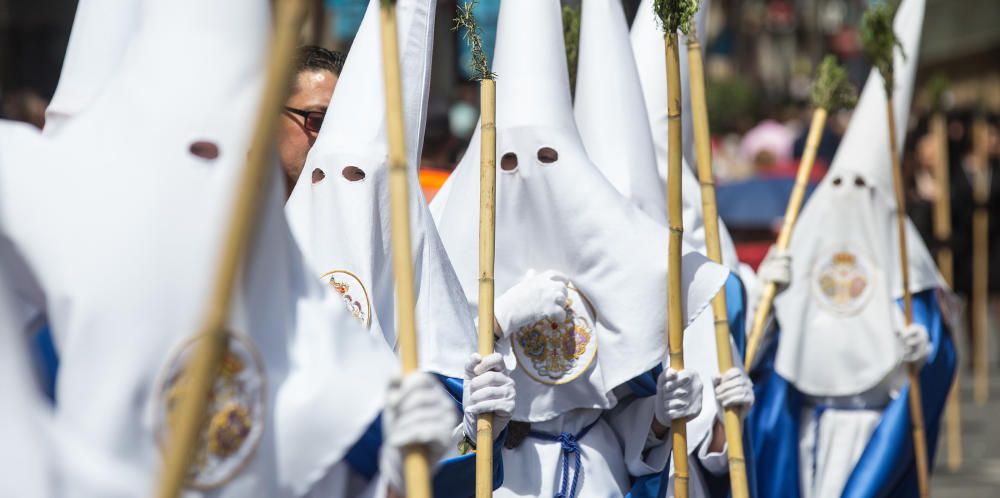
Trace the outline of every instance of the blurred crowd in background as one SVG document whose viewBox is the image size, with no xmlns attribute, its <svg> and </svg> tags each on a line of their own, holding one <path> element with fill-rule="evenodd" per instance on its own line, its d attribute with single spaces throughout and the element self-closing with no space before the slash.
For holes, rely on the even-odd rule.
<svg viewBox="0 0 1000 498">
<path fill-rule="evenodd" d="M 707 33 L 700 35 L 707 50 L 708 101 L 714 148 L 714 167 L 720 187 L 720 211 L 739 245 L 741 258 L 754 265 L 762 258 L 778 227 L 804 144 L 810 114 L 809 89 L 816 66 L 825 54 L 835 54 L 848 69 L 851 78 L 860 88 L 869 71 L 858 41 L 858 23 L 870 0 L 712 0 Z M 928 0 L 916 95 L 905 147 L 904 172 L 909 187 L 910 213 L 932 248 L 938 245 L 931 233 L 931 204 L 941 194 L 934 167 L 937 147 L 927 131 L 934 90 L 947 81 L 941 102 L 947 118 L 948 150 L 957 290 L 968 291 L 971 266 L 972 177 L 985 164 L 991 191 L 1000 190 L 1000 178 L 992 174 L 1000 165 L 1000 28 L 1000 3 L 996 0 Z M 44 125 L 44 109 L 55 88 L 74 15 L 76 0 L 0 0 L 0 117 Z M 425 192 L 431 197 L 463 153 L 478 121 L 478 86 L 467 81 L 469 52 L 459 33 L 440 29 L 436 33 L 431 101 L 421 167 Z M 310 17 L 302 34 L 302 42 L 348 52 L 369 0 L 312 0 Z M 850 117 L 848 111 L 833 116 L 824 131 L 813 181 L 821 179 Z M 500 0 L 479 0 L 475 9 L 487 52 L 492 50 Z M 1000 259 L 1000 202 L 990 203 L 992 252 Z M 457 1 L 438 0 L 438 25 L 452 25 Z M 986 125 L 985 142 L 974 149 L 971 130 L 976 116 Z M 993 264 L 991 290 L 1000 292 L 1000 264 Z M 622 0 L 628 17 L 634 16 L 640 0 Z M 563 0 L 570 7 L 578 6 L 579 0 Z"/>
</svg>

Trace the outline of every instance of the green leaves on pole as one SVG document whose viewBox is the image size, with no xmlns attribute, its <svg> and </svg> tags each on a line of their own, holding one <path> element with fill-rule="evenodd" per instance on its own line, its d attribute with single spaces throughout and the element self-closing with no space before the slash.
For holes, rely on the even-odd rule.
<svg viewBox="0 0 1000 498">
<path fill-rule="evenodd" d="M 860 40 L 865 54 L 880 73 L 883 78 L 887 95 L 892 96 L 894 85 L 893 54 L 894 48 L 898 46 L 904 59 L 906 55 L 900 42 L 893 29 L 893 20 L 895 13 L 895 6 L 884 3 L 869 8 L 863 15 L 860 32 Z"/>
<path fill-rule="evenodd" d="M 824 109 L 830 112 L 852 107 L 856 104 L 858 96 L 857 90 L 849 80 L 846 70 L 839 64 L 834 56 L 827 54 L 819 67 L 817 76 L 811 91 L 811 99 L 814 107 Z"/>
<path fill-rule="evenodd" d="M 473 11 L 477 4 L 478 0 L 470 0 L 459 6 L 457 12 L 452 31 L 463 30 L 463 38 L 470 47 L 472 55 L 470 65 L 473 72 L 473 79 L 477 81 L 488 80 L 495 80 L 496 74 L 491 71 L 487 57 L 483 48 L 482 37 L 482 31 L 475 18 Z"/>
<path fill-rule="evenodd" d="M 946 76 L 940 73 L 936 73 L 932 78 L 928 84 L 929 88 L 931 107 L 934 112 L 940 112 L 944 110 L 945 106 L 945 99 L 949 86 L 949 82 Z"/>
<path fill-rule="evenodd" d="M 679 30 L 686 35 L 690 29 L 692 21 L 698 9 L 698 0 L 655 0 L 653 5 L 654 11 L 661 24 L 661 28 L 667 33 L 673 33 Z"/>
<path fill-rule="evenodd" d="M 579 5 L 575 6 L 567 5 L 562 6 L 562 19 L 564 40 L 571 93 L 575 95 L 577 67 L 578 63 L 580 30 L 582 7 Z"/>
</svg>

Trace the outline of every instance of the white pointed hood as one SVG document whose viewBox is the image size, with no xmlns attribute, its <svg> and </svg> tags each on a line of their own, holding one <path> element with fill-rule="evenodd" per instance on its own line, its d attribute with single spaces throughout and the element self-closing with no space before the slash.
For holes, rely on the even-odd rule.
<svg viewBox="0 0 1000 498">
<path fill-rule="evenodd" d="M 666 188 L 656 171 L 656 157 L 641 88 L 628 36 L 628 28 L 620 0 L 584 0 L 582 6 L 576 91 L 574 104 L 575 120 L 582 142 L 590 159 L 617 190 L 657 221 L 666 224 Z"/>
<path fill-rule="evenodd" d="M 639 204 L 641 208 L 662 224 L 666 224 L 666 191 L 656 169 L 656 159 L 641 88 L 630 43 L 627 23 L 619 0 L 583 0 L 575 102 L 576 121 L 589 157 L 621 193 Z M 705 313 L 689 326 L 685 334 L 685 366 L 697 370 L 704 380 L 719 374 L 712 313 Z M 706 401 L 700 414 L 688 423 L 689 447 L 694 450 L 709 432 L 717 414 L 717 403 Z M 707 400 L 714 400 L 714 390 L 710 383 L 705 383 L 703 396 Z M 742 364 L 735 356 L 733 364 Z"/>
<path fill-rule="evenodd" d="M 667 231 L 620 195 L 587 158 L 573 122 L 558 0 L 505 0 L 501 5 L 493 70 L 497 73 L 497 153 L 509 165 L 516 162 L 516 168 L 497 172 L 496 258 L 495 275 L 497 296 L 507 291 L 530 270 L 556 270 L 566 275 L 584 297 L 576 299 L 581 322 L 573 335 L 550 340 L 573 341 L 574 353 L 548 345 L 546 351 L 559 353 L 556 364 L 545 365 L 530 351 L 532 330 L 524 329 L 513 334 L 514 352 L 523 351 L 513 375 L 518 386 L 517 420 L 542 421 L 579 407 L 609 408 L 616 402 L 609 391 L 665 359 Z M 479 221 L 479 141 L 476 135 L 460 164 L 432 203 L 432 210 L 469 302 L 477 303 L 478 256 L 476 230 Z M 699 315 L 725 280 L 727 272 L 696 253 L 686 251 L 682 278 L 687 323 Z"/>
<path fill-rule="evenodd" d="M 207 300 L 254 122 L 270 24 L 266 0 L 149 2 L 120 69 L 94 104 L 36 147 L 17 151 L 0 146 L 0 230 L 18 247 L 46 291 L 49 316 L 61 358 L 56 423 L 82 441 L 130 464 L 136 472 L 159 472 L 162 439 L 168 437 L 170 412 L 179 374 L 193 349 Z M 203 458 L 190 479 L 220 497 L 280 497 L 300 495 L 345 454 L 382 408 L 382 393 L 396 361 L 307 275 L 287 228 L 281 207 L 281 186 L 275 165 L 230 313 L 230 351 L 214 393 L 206 439 L 216 444 L 202 447 Z M 74 487 L 74 496 L 109 496 L 101 489 Z"/>
<path fill-rule="evenodd" d="M 776 314 L 782 329 L 775 369 L 802 391 L 814 395 L 844 395 L 860 393 L 882 382 L 901 362 L 901 351 L 894 336 L 893 302 L 902 296 L 894 195 L 883 80 L 877 70 L 872 70 L 829 172 L 806 204 L 791 238 L 790 250 L 793 255 L 793 283 L 775 301 Z M 903 0 L 893 24 L 906 55 L 905 61 L 896 51 L 894 103 L 898 150 L 893 152 L 901 155 L 915 79 L 925 0 Z M 926 247 L 908 219 L 907 226 L 911 291 L 916 292 L 944 285 Z"/>
<path fill-rule="evenodd" d="M 630 34 L 633 53 L 637 67 L 656 155 L 658 172 L 662 183 L 666 181 L 668 156 L 667 131 L 667 101 L 666 68 L 664 53 L 664 35 L 653 10 L 652 0 L 643 0 L 638 9 Z M 684 165 L 682 169 L 684 237 L 687 242 L 701 252 L 705 253 L 705 234 L 699 181 L 691 165 L 696 164 L 691 109 L 686 46 L 682 43 L 680 54 L 683 147 Z M 719 222 L 723 261 L 734 272 L 739 272 L 739 263 L 734 244 L 721 218 Z M 698 33 L 704 40 L 710 1 L 701 0 L 695 18 Z"/>
<path fill-rule="evenodd" d="M 379 2 L 372 0 L 335 91 L 327 118 L 285 209 L 292 229 L 317 279 L 322 278 L 332 293 L 339 293 L 358 318 L 395 350 L 397 346 L 394 274 L 391 264 L 391 250 L 387 150 L 379 23 Z M 417 173 L 427 105 L 436 1 L 432 0 L 401 0 L 397 5 L 409 175 L 410 216 L 417 291 L 416 314 L 421 369 L 461 378 L 468 354 L 476 350 L 476 333 L 472 315 L 439 237 L 418 184 Z"/>
<path fill-rule="evenodd" d="M 45 133 L 57 131 L 62 123 L 89 107 L 103 90 L 121 62 L 139 23 L 142 0 L 81 0 L 78 4 L 57 88 L 46 110 Z"/>
</svg>

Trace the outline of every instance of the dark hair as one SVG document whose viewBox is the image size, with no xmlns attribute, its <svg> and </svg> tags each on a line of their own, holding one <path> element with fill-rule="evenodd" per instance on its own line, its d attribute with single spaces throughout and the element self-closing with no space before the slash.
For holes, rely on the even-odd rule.
<svg viewBox="0 0 1000 498">
<path fill-rule="evenodd" d="M 346 55 L 340 52 L 328 50 L 319 46 L 311 45 L 307 45 L 299 48 L 297 58 L 297 74 L 307 71 L 320 71 L 325 70 L 339 76 L 343 68 L 346 59 Z"/>
</svg>

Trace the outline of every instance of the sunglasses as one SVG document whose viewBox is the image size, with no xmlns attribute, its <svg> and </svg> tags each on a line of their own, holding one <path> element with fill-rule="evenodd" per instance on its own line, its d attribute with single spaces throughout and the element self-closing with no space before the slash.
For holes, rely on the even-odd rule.
<svg viewBox="0 0 1000 498">
<path fill-rule="evenodd" d="M 304 117 L 303 125 L 306 130 L 318 133 L 323 123 L 325 116 L 325 111 L 307 111 L 286 106 L 285 109 L 286 112 Z"/>
</svg>

